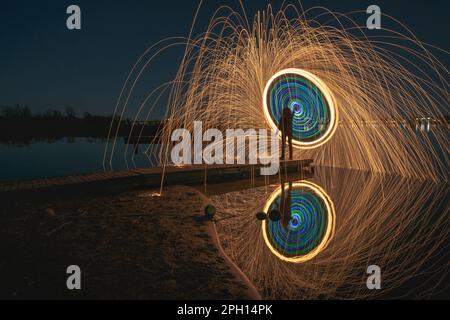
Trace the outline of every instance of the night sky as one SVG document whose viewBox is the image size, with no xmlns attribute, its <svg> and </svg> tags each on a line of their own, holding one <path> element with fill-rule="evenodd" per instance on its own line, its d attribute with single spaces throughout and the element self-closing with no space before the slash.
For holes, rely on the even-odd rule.
<svg viewBox="0 0 450 320">
<path fill-rule="evenodd" d="M 132 65 L 145 49 L 159 40 L 173 36 L 187 36 L 198 2 L 193 0 L 167 0 L 161 1 L 139 0 L 115 1 L 97 0 L 11 1 L 7 0 L 0 3 L 0 105 L 26 104 L 35 112 L 43 111 L 49 107 L 64 110 L 65 106 L 71 106 L 80 114 L 85 111 L 98 114 L 111 114 L 122 85 Z M 345 12 L 366 9 L 369 4 L 379 4 L 383 13 L 394 16 L 411 28 L 421 40 L 449 50 L 448 28 L 450 13 L 450 0 L 419 1 L 393 0 L 388 1 L 334 0 L 309 0 L 302 2 L 305 8 L 313 6 L 324 6 L 334 11 Z M 147 89 L 173 78 L 184 47 L 179 46 L 165 54 L 144 78 Z M 71 31 L 66 28 L 66 7 L 74 3 L 82 8 L 82 31 Z M 240 8 L 236 0 L 223 1 L 207 0 L 200 13 L 199 33 L 209 20 L 212 13 L 220 4 L 229 4 L 236 9 Z M 251 18 L 255 11 L 265 9 L 268 2 L 279 8 L 281 1 L 253 0 L 246 2 L 247 12 Z"/>
</svg>

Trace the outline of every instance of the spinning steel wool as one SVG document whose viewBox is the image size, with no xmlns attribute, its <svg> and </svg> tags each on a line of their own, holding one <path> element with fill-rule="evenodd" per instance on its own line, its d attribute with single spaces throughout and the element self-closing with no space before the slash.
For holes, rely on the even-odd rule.
<svg viewBox="0 0 450 320">
<path fill-rule="evenodd" d="M 230 128 L 273 128 L 279 119 L 279 108 L 286 103 L 295 112 L 294 125 L 296 157 L 313 158 L 316 164 L 398 174 L 405 177 L 440 179 L 448 179 L 448 129 L 442 113 L 448 108 L 448 70 L 431 52 L 439 50 L 418 40 L 398 22 L 398 28 L 407 32 L 386 29 L 369 34 L 352 20 L 352 16 L 334 13 L 322 8 L 313 8 L 303 11 L 293 5 L 287 5 L 275 13 L 271 6 L 256 15 L 251 23 L 243 10 L 241 13 L 224 6 L 217 10 L 205 32 L 194 38 L 195 20 L 188 40 L 168 39 L 148 49 L 137 62 L 129 75 L 118 100 L 116 115 L 121 117 L 127 112 L 135 112 L 136 121 L 152 118 L 153 108 L 167 94 L 167 119 L 161 133 L 147 149 L 146 155 L 157 155 L 160 164 L 170 164 L 171 135 L 174 129 L 184 128 L 192 132 L 194 121 L 202 121 L 204 130 L 215 127 L 223 132 Z M 130 102 L 135 86 L 154 59 L 166 49 L 178 44 L 185 44 L 185 52 L 175 79 L 156 88 L 133 111 Z M 105 151 L 105 166 L 111 165 L 115 150 L 117 126 L 112 124 L 110 134 L 113 139 Z M 424 117 L 434 119 L 434 125 L 428 134 L 419 136 L 415 129 L 417 120 Z M 135 156 L 126 149 L 124 156 L 127 162 Z M 277 87 L 286 88 L 294 84 L 295 90 L 278 91 Z M 129 136 L 142 134 L 136 129 L 132 129 Z M 290 69 L 288 77 L 276 78 Z M 386 15 L 383 21 L 395 21 Z"/>
<path fill-rule="evenodd" d="M 303 181 L 293 183 L 289 223 L 255 220 L 255 213 L 264 218 L 271 209 L 280 207 L 279 192 L 273 186 L 213 197 L 213 203 L 219 211 L 232 213 L 235 217 L 219 223 L 218 228 L 225 250 L 258 287 L 266 298 L 348 298 L 375 297 L 396 288 L 411 277 L 442 247 L 448 236 L 448 130 L 443 114 L 448 111 L 448 70 L 433 54 L 447 55 L 448 53 L 418 40 L 408 29 L 389 16 L 383 17 L 384 21 L 394 22 L 399 29 L 368 32 L 351 18 L 364 11 L 345 15 L 318 8 L 304 10 L 291 4 L 275 11 L 269 6 L 250 21 L 243 9 L 239 12 L 223 6 L 216 11 L 204 33 L 194 37 L 195 19 L 188 39 L 167 39 L 148 49 L 139 59 L 129 74 L 118 100 L 115 113 L 120 118 L 127 112 L 135 112 L 135 120 L 148 120 L 161 97 L 168 95 L 166 120 L 160 134 L 147 148 L 146 155 L 156 155 L 161 166 L 170 165 L 171 136 L 174 129 L 183 128 L 192 133 L 195 121 L 202 121 L 203 130 L 277 128 L 282 108 L 290 108 L 293 114 L 293 130 L 296 158 L 311 158 L 318 167 L 355 169 L 370 172 L 364 180 L 340 170 L 338 174 L 329 169 L 318 171 L 317 184 Z M 133 110 L 129 102 L 135 87 L 151 62 L 166 49 L 178 44 L 185 45 L 185 51 L 175 79 L 156 88 Z M 367 266 L 375 263 L 383 269 L 383 292 L 369 292 L 363 284 Z M 110 133 L 112 140 L 106 147 L 104 161 L 105 167 L 111 167 L 119 128 L 112 122 Z M 425 270 L 439 283 L 448 260 L 448 254 Z M 418 121 L 428 117 L 432 124 L 428 133 L 417 131 Z M 126 150 L 124 156 L 127 163 L 135 158 Z M 143 134 L 132 129 L 129 136 Z M 436 189 L 443 180 L 444 187 Z"/>
</svg>

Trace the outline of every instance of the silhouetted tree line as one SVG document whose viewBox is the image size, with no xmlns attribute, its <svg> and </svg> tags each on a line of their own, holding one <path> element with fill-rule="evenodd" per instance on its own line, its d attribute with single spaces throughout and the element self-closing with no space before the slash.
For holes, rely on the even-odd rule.
<svg viewBox="0 0 450 320">
<path fill-rule="evenodd" d="M 118 135 L 123 137 L 128 136 L 133 122 L 129 119 L 122 119 L 121 122 L 119 117 L 95 115 L 85 111 L 81 116 L 77 115 L 73 107 L 66 107 L 64 111 L 49 109 L 42 113 L 32 113 L 28 106 L 13 105 L 15 106 L 5 106 L 0 108 L 0 143 L 28 144 L 35 140 L 56 140 L 66 137 L 80 137 L 107 138 L 112 121 L 114 120 L 113 127 L 115 129 L 119 127 Z M 149 136 L 156 135 L 161 122 L 157 121 L 147 121 L 140 124 L 134 127 L 133 132 L 139 132 L 143 126 L 143 134 Z"/>
</svg>

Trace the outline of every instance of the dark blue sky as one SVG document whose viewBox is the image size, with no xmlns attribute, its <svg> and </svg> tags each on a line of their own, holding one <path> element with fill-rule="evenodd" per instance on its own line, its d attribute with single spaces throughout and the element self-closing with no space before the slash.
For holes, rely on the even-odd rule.
<svg viewBox="0 0 450 320">
<path fill-rule="evenodd" d="M 197 5 L 196 0 L 165 0 L 161 1 L 147 0 L 94 0 L 43 0 L 35 1 L 7 0 L 0 3 L 0 105 L 15 104 L 28 104 L 33 111 L 42 111 L 48 108 L 58 108 L 63 110 L 65 106 L 72 105 L 79 114 L 85 111 L 101 114 L 111 114 L 121 87 L 132 65 L 144 50 L 157 41 L 170 36 L 187 36 Z M 371 1 L 359 0 L 307 0 L 302 2 L 305 8 L 320 5 L 341 12 L 364 10 L 371 4 L 378 4 L 384 13 L 394 16 L 411 28 L 421 40 L 449 50 L 448 26 L 450 15 L 450 5 L 448 0 L 411 1 L 401 0 Z M 172 78 L 183 49 L 178 47 L 165 55 L 145 78 L 148 88 Z M 69 4 L 78 4 L 82 11 L 82 31 L 70 31 L 65 27 L 66 9 Z M 200 22 L 206 24 L 215 8 L 226 3 L 238 9 L 238 2 L 234 0 L 224 1 L 206 0 L 200 16 Z M 278 8 L 282 1 L 272 0 L 248 0 L 246 6 L 250 17 L 255 11 L 264 9 L 269 1 Z"/>
</svg>

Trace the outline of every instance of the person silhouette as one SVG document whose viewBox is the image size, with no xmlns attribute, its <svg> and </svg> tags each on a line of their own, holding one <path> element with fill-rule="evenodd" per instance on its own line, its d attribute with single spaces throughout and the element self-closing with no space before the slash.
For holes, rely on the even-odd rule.
<svg viewBox="0 0 450 320">
<path fill-rule="evenodd" d="M 267 214 L 263 212 L 258 212 L 256 216 L 257 220 L 263 220 L 267 218 L 274 222 L 277 222 L 281 220 L 282 225 L 287 228 L 291 220 L 292 204 L 292 183 L 290 180 L 288 183 L 287 193 L 285 189 L 286 182 L 286 178 L 283 173 L 280 178 L 280 187 L 281 191 L 280 198 L 280 202 L 278 206 L 268 212 Z"/>
<path fill-rule="evenodd" d="M 280 207 L 281 219 L 282 225 L 287 228 L 291 219 L 291 211 L 292 207 L 291 204 L 292 200 L 291 198 L 292 182 L 288 182 L 288 188 L 286 193 L 285 189 L 285 179 L 281 178 L 281 190 Z"/>
<path fill-rule="evenodd" d="M 289 107 L 284 107 L 282 111 L 282 115 L 281 120 L 279 126 L 279 128 L 282 134 L 282 153 L 280 159 L 284 161 L 285 155 L 285 151 L 286 139 L 288 139 L 289 149 L 289 159 L 292 160 L 293 156 L 292 135 L 292 113 Z"/>
</svg>

